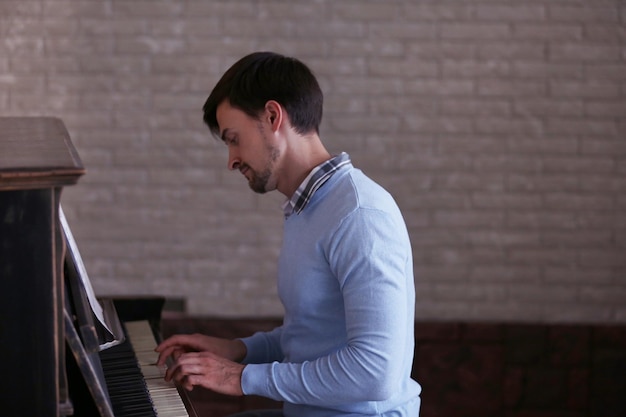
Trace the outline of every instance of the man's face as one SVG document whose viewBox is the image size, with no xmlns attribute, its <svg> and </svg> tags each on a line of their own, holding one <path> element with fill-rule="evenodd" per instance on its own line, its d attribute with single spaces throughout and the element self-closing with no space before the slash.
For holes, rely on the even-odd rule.
<svg viewBox="0 0 626 417">
<path fill-rule="evenodd" d="M 217 107 L 216 116 L 222 139 L 229 149 L 228 168 L 232 170 L 238 169 L 247 179 L 252 190 L 258 193 L 264 193 L 276 189 L 275 165 L 280 155 L 280 151 L 273 143 L 267 132 L 271 133 L 270 126 L 263 120 L 263 116 L 259 119 L 252 118 L 239 109 L 232 107 L 227 99 Z"/>
</svg>

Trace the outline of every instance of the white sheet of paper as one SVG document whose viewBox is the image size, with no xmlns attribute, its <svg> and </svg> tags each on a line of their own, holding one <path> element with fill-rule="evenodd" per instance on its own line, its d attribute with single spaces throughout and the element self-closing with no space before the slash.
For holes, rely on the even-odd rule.
<svg viewBox="0 0 626 417">
<path fill-rule="evenodd" d="M 104 313 L 101 305 L 98 301 L 89 279 L 77 246 L 66 219 L 62 208 L 60 206 L 59 211 L 59 217 L 64 231 L 67 237 L 67 243 L 70 247 L 71 251 L 74 256 L 74 261 L 78 270 L 82 283 L 87 295 L 89 303 L 94 314 L 100 323 L 112 334 L 114 334 L 108 326 L 104 317 Z"/>
</svg>

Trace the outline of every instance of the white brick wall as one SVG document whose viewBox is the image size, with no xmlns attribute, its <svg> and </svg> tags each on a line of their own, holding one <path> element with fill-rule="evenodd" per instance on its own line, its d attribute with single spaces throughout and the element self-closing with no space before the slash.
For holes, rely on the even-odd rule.
<svg viewBox="0 0 626 417">
<path fill-rule="evenodd" d="M 201 106 L 219 76 L 239 57 L 254 50 L 273 50 L 301 58 L 316 71 L 327 98 L 321 136 L 332 151 L 348 150 L 356 164 L 394 193 L 409 226 L 414 246 L 418 319 L 510 320 L 552 322 L 626 322 L 626 2 L 622 0 L 404 0 L 227 1 L 195 0 L 1 0 L 0 5 L 0 115 L 51 115 L 63 118 L 89 172 L 77 186 L 65 191 L 63 202 L 95 288 L 101 294 L 163 294 L 186 299 L 188 312 L 195 315 L 261 316 L 282 314 L 274 289 L 275 264 L 281 237 L 280 195 L 255 196 L 238 174 L 226 171 L 226 152 L 202 124 Z"/>
</svg>

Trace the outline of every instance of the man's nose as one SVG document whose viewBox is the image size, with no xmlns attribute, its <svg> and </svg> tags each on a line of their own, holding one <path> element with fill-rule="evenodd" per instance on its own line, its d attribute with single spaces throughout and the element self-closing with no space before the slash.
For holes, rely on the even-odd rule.
<svg viewBox="0 0 626 417">
<path fill-rule="evenodd" d="M 241 161 L 238 155 L 231 149 L 230 151 L 229 149 L 228 168 L 230 170 L 238 170 L 241 163 Z"/>
</svg>

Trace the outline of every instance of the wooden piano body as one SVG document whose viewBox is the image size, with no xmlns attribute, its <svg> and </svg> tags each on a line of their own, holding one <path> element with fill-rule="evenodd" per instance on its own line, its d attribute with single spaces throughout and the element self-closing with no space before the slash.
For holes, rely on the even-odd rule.
<svg viewBox="0 0 626 417">
<path fill-rule="evenodd" d="M 0 297 L 0 409 L 5 416 L 45 417 L 52 416 L 117 417 L 135 415 L 147 416 L 156 414 L 159 401 L 167 405 L 167 410 L 158 410 L 160 416 L 194 416 L 195 412 L 181 389 L 166 387 L 167 400 L 155 398 L 149 391 L 152 383 L 161 389 L 164 381 L 154 375 L 149 359 L 136 358 L 141 355 L 152 354 L 153 347 L 140 347 L 149 353 L 134 352 L 139 343 L 156 345 L 159 337 L 158 327 L 163 299 L 135 300 L 131 299 L 101 300 L 111 306 L 125 332 L 126 340 L 111 348 L 103 349 L 97 320 L 93 315 L 85 289 L 84 269 L 67 224 L 62 224 L 61 195 L 63 187 L 74 184 L 86 172 L 61 120 L 42 117 L 0 117 L 0 277 L 3 287 Z M 139 374 L 133 384 L 143 386 L 146 394 L 134 393 L 132 399 L 114 397 L 132 392 L 129 383 L 118 370 L 137 367 Z M 130 337 L 130 328 L 153 334 L 144 339 L 143 335 Z M 124 354 L 124 365 L 118 365 L 121 350 L 129 351 Z M 181 399 L 168 399 L 181 393 Z M 181 411 L 178 402 L 185 402 Z"/>
</svg>

